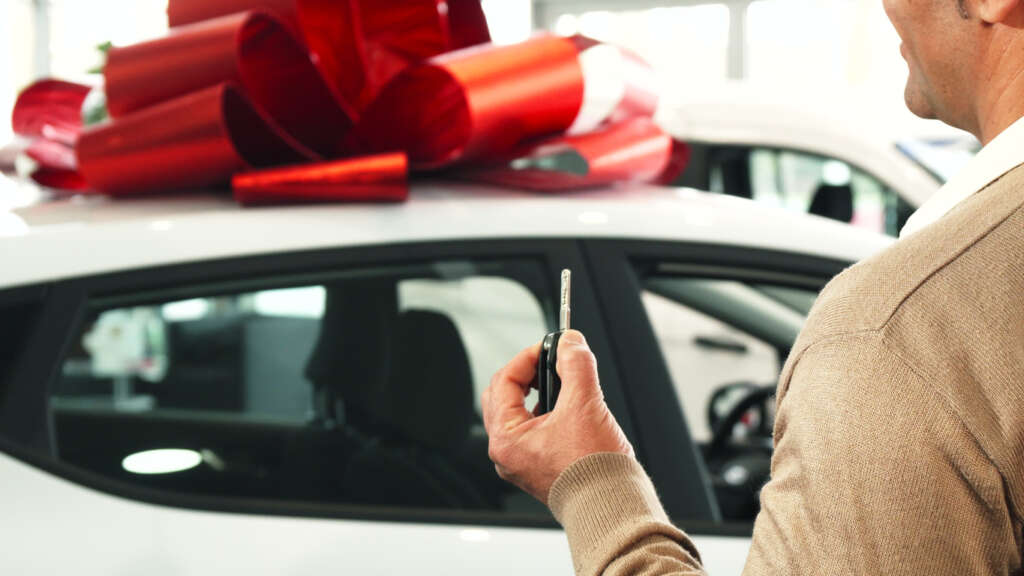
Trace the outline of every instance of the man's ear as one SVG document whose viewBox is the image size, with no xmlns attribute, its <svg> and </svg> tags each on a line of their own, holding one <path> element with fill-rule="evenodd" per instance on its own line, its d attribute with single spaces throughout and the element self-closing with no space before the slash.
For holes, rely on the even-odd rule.
<svg viewBox="0 0 1024 576">
<path fill-rule="evenodd" d="M 1022 7 L 1022 0 L 975 0 L 975 10 L 979 18 L 983 20 L 986 24 L 991 24 L 1004 23 Z"/>
</svg>

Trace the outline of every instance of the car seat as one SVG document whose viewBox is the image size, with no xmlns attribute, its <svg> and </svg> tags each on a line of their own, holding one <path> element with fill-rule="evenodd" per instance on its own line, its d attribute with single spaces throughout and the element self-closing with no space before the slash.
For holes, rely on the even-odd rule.
<svg viewBox="0 0 1024 576">
<path fill-rule="evenodd" d="M 847 223 L 851 222 L 853 218 L 853 192 L 851 184 L 833 185 L 822 183 L 817 189 L 810 205 L 809 213 Z"/>
<path fill-rule="evenodd" d="M 317 416 L 315 426 L 332 430 L 355 446 L 345 457 L 345 473 L 335 481 L 345 501 L 364 504 L 422 507 L 470 507 L 489 506 L 493 500 L 482 498 L 476 486 L 482 483 L 461 464 L 469 458 L 458 456 L 472 451 L 472 459 L 487 459 L 486 444 L 479 450 L 467 449 L 469 433 L 476 418 L 472 379 L 465 347 L 452 321 L 442 314 L 413 310 L 398 314 L 397 277 L 377 277 L 373 278 L 351 278 L 327 287 L 327 296 L 319 340 L 307 366 L 307 378 L 313 383 Z"/>
<path fill-rule="evenodd" d="M 373 435 L 364 448 L 352 457 L 345 479 L 346 491 L 353 500 L 365 504 L 422 507 L 485 508 L 495 506 L 484 496 L 478 481 L 458 463 L 476 417 L 472 377 L 464 345 L 454 323 L 444 314 L 418 310 L 409 310 L 399 315 L 396 321 L 391 351 L 388 407 L 374 412 L 388 420 L 375 430 L 369 430 Z"/>
</svg>

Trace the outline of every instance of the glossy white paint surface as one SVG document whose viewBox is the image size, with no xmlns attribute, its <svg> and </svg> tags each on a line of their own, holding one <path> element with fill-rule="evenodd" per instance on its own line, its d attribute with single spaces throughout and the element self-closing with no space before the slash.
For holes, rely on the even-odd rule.
<svg viewBox="0 0 1024 576">
<path fill-rule="evenodd" d="M 396 205 L 331 205 L 241 209 L 226 195 L 198 194 L 148 199 L 113 200 L 102 197 L 80 197 L 36 203 L 10 211 L 0 222 L 0 259 L 4 264 L 0 287 L 123 270 L 239 256 L 363 245 L 494 238 L 595 237 L 665 240 L 755 247 L 856 261 L 885 247 L 892 240 L 827 220 L 759 205 L 746 200 L 690 190 L 637 185 L 567 195 L 548 195 L 496 190 L 492 187 L 465 184 L 429 183 L 414 185 L 409 202 Z"/>
<path fill-rule="evenodd" d="M 202 512 L 161 507 L 122 499 L 75 485 L 0 454 L 0 511 L 0 540 L 3 544 L 2 573 L 21 576 L 72 574 L 79 576 L 198 576 L 221 575 L 271 576 L 380 575 L 414 574 L 426 576 L 474 575 L 505 576 L 572 574 L 572 562 L 563 532 L 549 529 L 522 529 L 273 517 Z M 741 538 L 696 538 L 712 576 L 739 576 L 750 543 Z"/>
</svg>

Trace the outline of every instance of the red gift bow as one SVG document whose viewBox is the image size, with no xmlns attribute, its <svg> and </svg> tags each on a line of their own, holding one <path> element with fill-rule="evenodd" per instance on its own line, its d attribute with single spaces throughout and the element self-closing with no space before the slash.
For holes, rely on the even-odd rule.
<svg viewBox="0 0 1024 576">
<path fill-rule="evenodd" d="M 172 23 L 238 7 L 258 5 L 274 11 L 239 13 L 177 28 L 164 38 L 112 51 L 105 72 L 112 123 L 86 130 L 77 143 L 78 160 L 84 180 L 101 192 L 121 194 L 217 184 L 254 167 L 315 160 L 345 154 L 385 153 L 376 157 L 308 164 L 286 169 L 289 186 L 271 185 L 279 172 L 235 178 L 236 196 L 265 202 L 290 198 L 329 198 L 324 192 L 335 188 L 337 199 L 367 198 L 365 182 L 380 178 L 380 199 L 399 200 L 405 196 L 394 192 L 395 169 L 406 169 L 387 152 L 405 151 L 416 168 L 428 169 L 460 164 L 465 177 L 542 189 L 569 189 L 624 179 L 663 177 L 674 156 L 672 141 L 648 120 L 657 98 L 649 91 L 628 84 L 623 99 L 596 132 L 564 138 L 582 106 L 584 83 L 578 55 L 597 43 L 579 37 L 571 39 L 542 36 L 512 47 L 483 46 L 449 53 L 409 67 L 421 54 L 407 54 L 384 67 L 361 67 L 350 75 L 361 96 L 348 101 L 357 92 L 340 90 L 350 85 L 324 78 L 332 70 L 318 54 L 317 42 L 339 42 L 338 38 L 311 27 L 302 15 L 333 8 L 338 19 L 317 20 L 330 31 L 352 21 L 374 30 L 379 42 L 388 27 L 373 23 L 395 6 L 410 8 L 406 14 L 423 14 L 427 0 L 375 3 L 379 10 L 354 20 L 363 3 L 286 0 L 198 2 L 191 0 L 172 0 L 168 8 Z M 541 157 L 559 146 L 574 150 L 579 161 L 571 178 L 526 178 L 514 161 Z M 437 25 L 439 13 L 425 19 L 390 18 L 423 35 L 391 33 L 391 37 L 436 38 L 439 30 L 447 34 L 449 44 L 483 36 Z M 372 42 L 359 45 L 365 54 L 402 54 L 394 48 L 404 44 L 381 42 L 374 52 Z M 292 30 L 298 30 L 314 50 L 312 59 Z M 337 174 L 344 174 L 358 191 L 347 190 Z M 371 78 L 391 78 L 383 90 Z M 317 193 L 302 195 L 301 186 L 317 187 Z M 638 66 L 638 59 L 627 55 L 630 65 Z"/>
<path fill-rule="evenodd" d="M 172 0 L 168 6 L 169 25 L 174 27 L 190 24 L 233 13 L 255 9 L 265 9 L 280 18 L 296 36 L 304 40 L 323 76 L 349 111 L 356 112 L 365 108 L 384 85 L 409 65 L 441 53 L 491 41 L 486 22 L 479 0 L 212 0 Z"/>
</svg>

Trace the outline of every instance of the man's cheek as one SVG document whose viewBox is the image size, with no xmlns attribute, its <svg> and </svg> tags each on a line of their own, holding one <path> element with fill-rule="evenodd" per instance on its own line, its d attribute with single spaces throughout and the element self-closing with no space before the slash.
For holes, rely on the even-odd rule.
<svg viewBox="0 0 1024 576">
<path fill-rule="evenodd" d="M 900 32 L 899 21 L 899 5 L 903 0 L 883 0 L 883 8 L 890 21 L 897 30 L 898 34 Z"/>
</svg>

